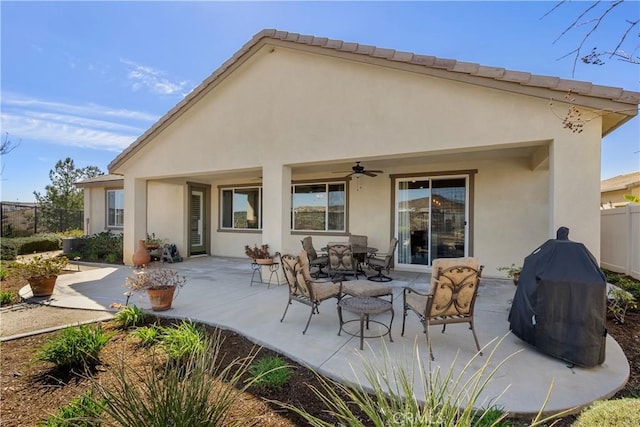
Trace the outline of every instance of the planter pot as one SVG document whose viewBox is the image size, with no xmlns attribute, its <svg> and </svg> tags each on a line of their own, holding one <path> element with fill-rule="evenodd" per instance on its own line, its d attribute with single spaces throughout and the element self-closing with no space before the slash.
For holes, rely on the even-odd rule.
<svg viewBox="0 0 640 427">
<path fill-rule="evenodd" d="M 29 282 L 33 295 L 39 297 L 44 296 L 48 296 L 52 295 L 55 285 L 57 279 L 57 275 L 52 275 L 48 276 L 43 276 L 31 277 L 27 278 L 28 283 Z"/>
<path fill-rule="evenodd" d="M 263 265 L 268 265 L 273 264 L 273 259 L 269 258 L 270 259 L 254 259 L 255 263 Z"/>
<path fill-rule="evenodd" d="M 519 273 L 515 273 L 513 276 L 513 282 L 516 287 L 519 279 L 520 274 Z"/>
<path fill-rule="evenodd" d="M 145 266 L 149 263 L 151 259 L 151 255 L 147 249 L 145 240 L 139 240 L 137 246 L 136 250 L 133 255 L 132 260 L 135 267 Z"/>
<path fill-rule="evenodd" d="M 175 290 L 175 287 L 165 287 L 167 288 L 153 289 L 147 289 L 147 294 L 149 298 L 151 306 L 153 311 L 165 311 L 171 308 Z"/>
</svg>

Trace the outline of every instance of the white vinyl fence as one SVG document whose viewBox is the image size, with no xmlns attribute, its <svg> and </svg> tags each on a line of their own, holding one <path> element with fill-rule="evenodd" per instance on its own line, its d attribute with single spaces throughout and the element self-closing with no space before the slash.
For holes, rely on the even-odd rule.
<svg viewBox="0 0 640 427">
<path fill-rule="evenodd" d="M 640 280 L 640 205 L 633 204 L 625 207 L 611 209 L 601 210 L 601 267 L 616 272 L 624 273 L 635 278 Z"/>
</svg>

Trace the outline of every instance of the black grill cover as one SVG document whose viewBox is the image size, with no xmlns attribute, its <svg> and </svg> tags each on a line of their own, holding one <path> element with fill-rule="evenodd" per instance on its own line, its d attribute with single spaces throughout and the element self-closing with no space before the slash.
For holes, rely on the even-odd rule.
<svg viewBox="0 0 640 427">
<path fill-rule="evenodd" d="M 510 327 L 515 335 L 534 346 L 542 352 L 580 366 L 590 367 L 603 363 L 605 358 L 606 326 L 606 279 L 593 256 L 583 244 L 568 240 L 568 228 L 562 227 L 558 230 L 557 239 L 550 239 L 525 258 L 523 266 L 509 315 Z"/>
</svg>

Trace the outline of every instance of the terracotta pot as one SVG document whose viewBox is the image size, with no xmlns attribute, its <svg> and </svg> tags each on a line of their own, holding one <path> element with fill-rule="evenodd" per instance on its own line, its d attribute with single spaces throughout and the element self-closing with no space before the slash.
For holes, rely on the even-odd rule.
<svg viewBox="0 0 640 427">
<path fill-rule="evenodd" d="M 167 288 L 153 289 L 147 289 L 147 294 L 149 298 L 151 306 L 153 311 L 165 311 L 171 308 L 175 290 L 175 287 L 165 287 Z"/>
<path fill-rule="evenodd" d="M 132 260 L 135 267 L 145 266 L 149 263 L 151 259 L 151 255 L 147 249 L 145 240 L 139 240 L 135 251 L 133 254 Z"/>
<path fill-rule="evenodd" d="M 267 259 L 255 259 L 254 261 L 258 264 L 264 265 L 268 265 L 273 264 L 273 259 L 269 258 Z"/>
<path fill-rule="evenodd" d="M 49 276 L 39 276 L 31 277 L 27 278 L 31 288 L 33 296 L 48 296 L 52 295 L 58 275 L 51 275 Z"/>
</svg>

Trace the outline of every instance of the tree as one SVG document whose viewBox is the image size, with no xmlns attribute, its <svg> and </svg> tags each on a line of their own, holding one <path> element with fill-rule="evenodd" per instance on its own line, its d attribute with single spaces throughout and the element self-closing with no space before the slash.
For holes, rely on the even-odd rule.
<svg viewBox="0 0 640 427">
<path fill-rule="evenodd" d="M 51 184 L 46 186 L 44 196 L 37 191 L 33 193 L 40 208 L 41 220 L 47 229 L 51 231 L 64 231 L 81 226 L 82 222 L 82 212 L 84 199 L 82 190 L 76 187 L 75 182 L 104 174 L 97 166 L 90 166 L 83 168 L 76 168 L 73 160 L 68 157 L 64 160 L 59 160 L 49 174 Z M 73 210 L 77 213 L 72 214 Z"/>
<path fill-rule="evenodd" d="M 4 156 L 4 155 L 8 154 L 16 148 L 21 143 L 15 143 L 10 140 L 9 141 L 9 136 L 8 132 L 7 132 L 4 139 L 0 144 L 0 155 Z M 0 174 L 3 170 L 4 166 L 3 164 L 0 168 Z"/>
<path fill-rule="evenodd" d="M 1 142 L 0 147 L 0 155 L 5 155 L 9 153 L 19 145 L 19 143 L 16 144 L 12 142 L 9 138 L 8 133 L 6 133 L 5 136 L 4 140 Z"/>
<path fill-rule="evenodd" d="M 625 0 L 616 0 L 609 2 L 603 2 L 596 0 L 584 9 L 580 14 L 557 38 L 554 43 L 571 31 L 575 31 L 579 28 L 586 28 L 578 47 L 564 55 L 563 58 L 574 55 L 573 74 L 579 59 L 586 64 L 603 65 L 603 58 L 607 57 L 612 58 L 616 57 L 620 60 L 634 64 L 640 64 L 637 41 L 629 52 L 624 47 L 628 37 L 640 37 L 640 33 L 632 32 L 640 22 L 639 16 L 634 16 L 629 19 L 624 19 L 622 23 L 618 22 L 614 23 L 620 32 L 617 45 L 612 49 L 593 47 L 589 53 L 585 54 L 585 44 L 604 23 L 613 20 L 614 11 L 623 4 Z M 550 14 L 568 2 L 563 0 L 555 5 L 545 16 Z M 634 43 L 631 39 L 630 45 Z"/>
</svg>

